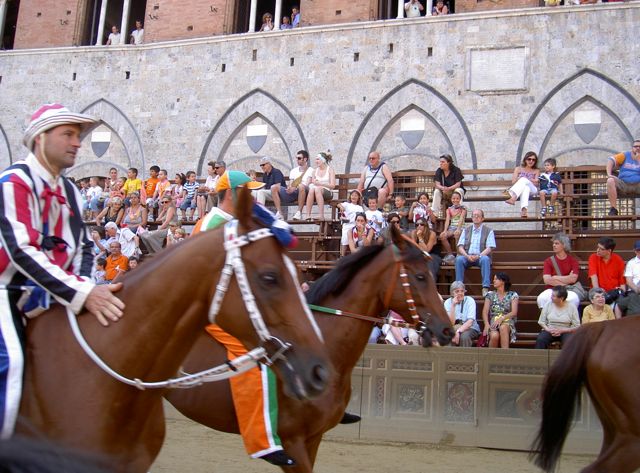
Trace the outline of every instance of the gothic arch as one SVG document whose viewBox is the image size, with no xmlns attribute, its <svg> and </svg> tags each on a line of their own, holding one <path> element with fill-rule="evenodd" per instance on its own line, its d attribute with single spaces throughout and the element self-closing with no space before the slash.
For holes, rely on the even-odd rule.
<svg viewBox="0 0 640 473">
<path fill-rule="evenodd" d="M 525 149 L 540 150 L 539 157 L 544 160 L 544 152 L 551 138 L 559 123 L 570 113 L 585 102 L 589 102 L 612 118 L 630 142 L 640 130 L 640 103 L 620 85 L 605 75 L 589 68 L 585 68 L 561 82 L 549 92 L 542 102 L 538 105 L 525 125 L 518 147 L 516 162 L 521 160 Z M 578 149 L 601 149 L 601 147 L 587 146 Z M 577 151 L 573 148 L 566 151 Z"/>
<path fill-rule="evenodd" d="M 5 131 L 0 124 L 0 165 L 2 169 L 4 169 L 9 166 L 13 163 L 11 149 L 9 145 L 9 141 Z"/>
<path fill-rule="evenodd" d="M 356 132 L 348 153 L 345 169 L 347 173 L 351 172 L 353 158 L 364 161 L 369 152 L 373 151 L 386 130 L 404 113 L 411 108 L 418 110 L 432 122 L 436 124 L 451 147 L 450 152 L 459 167 L 477 169 L 477 158 L 475 148 L 471 134 L 463 118 L 454 105 L 432 86 L 416 79 L 410 79 L 396 87 L 383 96 L 366 115 Z"/>
<path fill-rule="evenodd" d="M 299 149 L 307 149 L 307 143 L 299 123 L 288 108 L 271 94 L 259 88 L 251 91 L 240 98 L 225 112 L 215 125 L 206 140 L 197 167 L 197 174 L 202 175 L 204 164 L 209 161 L 217 161 L 222 159 L 233 139 L 243 127 L 257 117 L 264 119 L 280 136 L 287 151 L 288 162 L 280 160 L 277 161 L 288 169 L 294 166 L 293 153 Z"/>
<path fill-rule="evenodd" d="M 99 99 L 89 105 L 82 110 L 82 113 L 86 113 L 98 119 L 115 134 L 119 137 L 123 144 L 126 157 L 125 162 L 100 161 L 92 160 L 91 161 L 83 160 L 70 171 L 76 173 L 81 169 L 96 163 L 115 167 L 119 169 L 126 169 L 130 167 L 134 167 L 138 169 L 140 178 L 145 178 L 147 173 L 142 142 L 137 131 L 133 124 L 121 109 L 112 103 L 105 99 Z M 91 147 L 89 143 L 85 143 L 84 146 Z"/>
</svg>

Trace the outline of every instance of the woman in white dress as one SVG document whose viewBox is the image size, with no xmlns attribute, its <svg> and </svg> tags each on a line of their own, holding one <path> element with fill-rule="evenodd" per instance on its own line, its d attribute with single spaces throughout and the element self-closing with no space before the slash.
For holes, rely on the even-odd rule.
<svg viewBox="0 0 640 473">
<path fill-rule="evenodd" d="M 312 220 L 311 216 L 314 199 L 317 204 L 319 209 L 319 220 L 325 220 L 324 211 L 324 204 L 332 199 L 335 186 L 335 170 L 329 164 L 332 158 L 330 153 L 320 152 L 315 159 L 316 167 L 313 171 L 308 187 L 309 189 L 306 202 L 307 216 L 308 221 Z"/>
</svg>

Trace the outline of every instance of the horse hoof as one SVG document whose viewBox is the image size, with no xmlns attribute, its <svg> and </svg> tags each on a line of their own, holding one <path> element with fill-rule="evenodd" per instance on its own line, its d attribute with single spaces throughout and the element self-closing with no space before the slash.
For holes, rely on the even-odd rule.
<svg viewBox="0 0 640 473">
<path fill-rule="evenodd" d="M 352 414 L 348 412 L 345 412 L 342 418 L 339 423 L 342 424 L 351 424 L 356 423 L 361 421 L 361 417 L 355 414 Z"/>
<path fill-rule="evenodd" d="M 295 460 L 288 455 L 284 450 L 279 450 L 260 457 L 262 459 L 273 465 L 278 466 L 295 466 L 296 464 Z"/>
</svg>

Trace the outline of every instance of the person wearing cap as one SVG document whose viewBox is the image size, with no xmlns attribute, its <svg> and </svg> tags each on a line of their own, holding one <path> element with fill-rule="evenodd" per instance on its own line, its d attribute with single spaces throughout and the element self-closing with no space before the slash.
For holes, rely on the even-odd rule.
<svg viewBox="0 0 640 473">
<path fill-rule="evenodd" d="M 625 196 L 640 196 L 640 139 L 634 139 L 631 150 L 613 155 L 608 158 L 606 166 L 607 181 L 606 185 L 608 198 L 611 206 L 608 215 L 613 216 L 618 215 L 617 204 L 617 197 L 619 193 Z M 616 168 L 620 171 L 616 177 L 613 173 Z"/>
<path fill-rule="evenodd" d="M 283 449 L 277 433 L 277 395 L 275 377 L 271 369 L 260 363 L 259 366 L 239 376 L 229 379 L 239 427 L 247 453 L 253 458 L 261 458 L 273 464 L 283 466 L 291 466 L 296 463 Z M 257 192 L 266 185 L 262 182 L 252 181 L 250 177 L 243 172 L 230 170 L 221 175 L 216 185 L 216 189 L 220 203 L 204 217 L 194 229 L 194 233 L 218 228 L 234 218 L 233 216 L 238 188 L 245 187 Z M 206 329 L 208 333 L 226 348 L 228 357 L 231 360 L 248 352 L 240 341 L 226 332 L 216 324 L 210 324 Z M 279 225 L 287 225 L 284 221 Z"/>
<path fill-rule="evenodd" d="M 273 201 L 272 192 L 272 186 L 279 183 L 278 192 L 280 188 L 286 188 L 286 182 L 283 173 L 278 169 L 273 167 L 271 158 L 267 156 L 260 159 L 260 166 L 263 174 L 262 181 L 265 184 L 263 188 L 258 190 L 254 191 L 254 197 L 260 204 L 265 205 L 267 199 Z M 281 213 L 277 211 L 276 217 L 281 219 L 282 217 Z"/>
<path fill-rule="evenodd" d="M 22 141 L 30 152 L 26 158 L 13 164 L 0 175 L 0 389 L 0 408 L 3 412 L 0 418 L 0 437 L 7 438 L 12 434 L 19 405 L 22 387 L 24 332 L 22 318 L 30 307 L 29 315 L 36 315 L 46 309 L 46 304 L 36 307 L 32 302 L 36 296 L 42 301 L 51 298 L 77 314 L 88 310 L 104 327 L 123 316 L 124 303 L 112 293 L 120 289 L 120 285 L 95 285 L 90 278 L 93 262 L 92 241 L 83 222 L 80 206 L 81 199 L 78 188 L 61 174 L 74 165 L 81 140 L 97 123 L 94 118 L 71 111 L 59 104 L 47 104 L 38 109 L 32 116 Z"/>
<path fill-rule="evenodd" d="M 625 296 L 619 299 L 615 307 L 615 312 L 617 319 L 624 315 L 640 315 L 640 240 L 636 240 L 634 246 L 635 256 L 626 263 L 624 274 L 627 287 L 627 291 Z"/>
</svg>

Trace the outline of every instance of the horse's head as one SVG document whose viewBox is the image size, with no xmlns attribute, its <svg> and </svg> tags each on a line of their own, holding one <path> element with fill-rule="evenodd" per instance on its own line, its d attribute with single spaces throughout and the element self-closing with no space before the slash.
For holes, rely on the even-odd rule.
<svg viewBox="0 0 640 473">
<path fill-rule="evenodd" d="M 240 189 L 235 210 L 237 221 L 231 222 L 225 227 L 226 270 L 233 270 L 236 284 L 231 283 L 220 305 L 220 314 L 215 321 L 225 330 L 240 340 L 249 349 L 261 346 L 267 351 L 268 360 L 280 378 L 288 395 L 299 399 L 313 397 L 321 393 L 326 386 L 329 376 L 329 365 L 320 331 L 308 308 L 300 287 L 296 268 L 275 234 L 283 230 L 258 222 L 252 215 L 253 200 L 247 189 Z"/>
<path fill-rule="evenodd" d="M 427 266 L 430 256 L 424 252 L 413 242 L 399 231 L 395 226 L 391 226 L 390 231 L 392 245 L 386 250 L 392 253 L 395 267 L 394 274 L 389 285 L 385 287 L 385 305 L 404 317 L 407 322 L 416 322 L 416 318 L 420 319 L 419 325 L 423 327 L 422 334 L 424 346 L 430 346 L 434 336 L 440 345 L 448 345 L 453 336 L 453 329 L 442 303 L 442 299 L 437 291 L 435 282 Z"/>
</svg>

